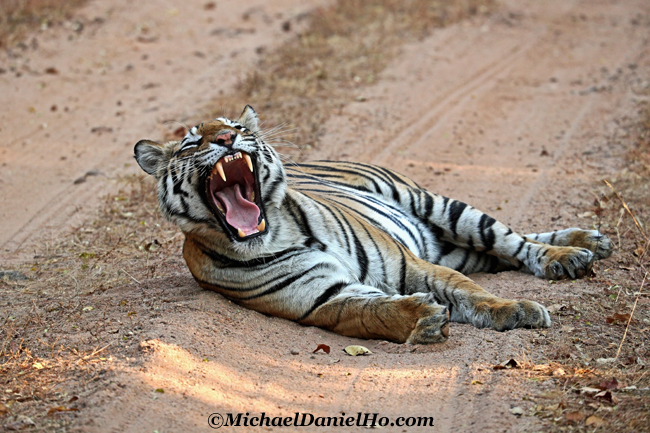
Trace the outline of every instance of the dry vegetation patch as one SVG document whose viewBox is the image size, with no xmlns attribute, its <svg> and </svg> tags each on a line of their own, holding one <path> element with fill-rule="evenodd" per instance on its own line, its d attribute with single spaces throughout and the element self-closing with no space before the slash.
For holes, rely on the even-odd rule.
<svg viewBox="0 0 650 433">
<path fill-rule="evenodd" d="M 244 101 L 264 113 L 266 125 L 282 125 L 285 132 L 276 140 L 277 144 L 289 142 L 298 144 L 299 149 L 289 148 L 282 151 L 295 159 L 301 159 L 300 148 L 307 149 L 318 144 L 326 119 L 350 102 L 365 100 L 363 89 L 377 80 L 378 75 L 395 56 L 403 43 L 426 37 L 432 30 L 478 14 L 486 14 L 496 6 L 493 0 L 466 0 L 444 1 L 418 0 L 338 0 L 332 6 L 319 8 L 307 16 L 299 16 L 292 21 L 285 22 L 284 29 L 291 32 L 295 28 L 297 33 L 291 41 L 266 54 L 250 72 L 243 77 L 232 94 L 218 98 L 204 118 L 239 112 Z M 178 132 L 184 136 L 184 129 Z"/>
<path fill-rule="evenodd" d="M 46 28 L 63 20 L 69 19 L 73 10 L 84 4 L 88 0 L 2 0 L 0 3 L 0 48 L 9 47 L 21 41 L 28 33 L 36 28 Z"/>
<path fill-rule="evenodd" d="M 596 191 L 592 209 L 585 209 L 584 216 L 593 219 L 594 223 L 610 236 L 616 247 L 611 259 L 595 263 L 593 275 L 582 282 L 565 281 L 548 283 L 569 286 L 561 297 L 545 302 L 556 323 L 543 338 L 533 340 L 533 347 L 551 346 L 544 363 L 534 349 L 532 355 L 538 362 L 522 360 L 510 373 L 535 386 L 530 387 L 526 414 L 544 419 L 547 431 L 576 431 L 631 432 L 650 431 L 650 378 L 648 361 L 650 357 L 650 275 L 649 227 L 650 221 L 650 109 L 647 102 L 641 102 L 637 113 L 620 121 L 618 130 L 611 140 L 627 147 L 627 167 L 615 176 L 594 187 Z M 648 94 L 647 85 L 642 92 Z"/>
</svg>

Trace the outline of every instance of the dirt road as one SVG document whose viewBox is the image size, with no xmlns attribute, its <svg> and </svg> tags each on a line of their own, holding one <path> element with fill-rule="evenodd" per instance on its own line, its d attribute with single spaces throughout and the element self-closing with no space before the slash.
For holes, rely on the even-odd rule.
<svg viewBox="0 0 650 433">
<path fill-rule="evenodd" d="M 559 1 L 503 2 L 494 14 L 441 29 L 422 41 L 407 45 L 377 81 L 328 122 L 321 146 L 308 155 L 313 159 L 355 160 L 385 165 L 406 174 L 431 191 L 464 200 L 524 233 L 574 226 L 590 228 L 596 221 L 589 216 L 594 183 L 622 168 L 622 151 L 613 141 L 618 119 L 630 113 L 639 98 L 638 89 L 649 87 L 639 71 L 650 71 L 650 5 L 643 0 Z M 535 431 L 545 427 L 537 417 L 512 415 L 512 407 L 530 408 L 526 398 L 544 391 L 550 384 L 532 382 L 524 388 L 506 372 L 495 376 L 490 367 L 513 356 L 541 362 L 552 355 L 561 324 L 555 322 L 551 330 L 518 330 L 502 333 L 454 324 L 449 342 L 429 347 L 356 340 L 247 311 L 199 288 L 180 262 L 180 251 L 176 276 L 147 283 L 147 292 L 140 294 L 136 285 L 119 289 L 125 299 L 164 297 L 164 305 L 142 319 L 137 335 L 141 349 L 112 358 L 112 366 L 91 384 L 68 385 L 86 390 L 83 407 L 72 424 L 76 430 L 89 432 L 208 431 L 208 414 L 245 413 L 290 416 L 299 411 L 327 417 L 368 412 L 388 417 L 433 416 L 436 429 L 386 427 L 385 431 Z M 24 74 L 19 85 L 13 77 L 0 76 L 6 103 L 0 115 L 3 136 L 2 207 L 3 228 L 0 239 L 6 258 L 43 227 L 59 228 L 72 206 L 108 188 L 116 172 L 136 172 L 134 167 L 124 168 L 135 140 L 159 134 L 155 125 L 162 119 L 183 119 L 192 115 L 193 109 L 232 83 L 214 70 L 236 71 L 253 60 L 260 40 L 282 41 L 278 11 L 298 13 L 306 7 L 302 0 L 265 2 L 264 14 L 251 14 L 256 33 L 242 32 L 226 45 L 200 43 L 217 27 L 236 32 L 240 26 L 217 18 L 205 28 L 180 29 L 171 1 L 146 32 L 137 11 L 126 21 L 110 19 L 93 30 L 93 17 L 106 13 L 97 1 L 85 10 L 93 36 L 80 45 L 64 45 L 68 53 L 54 51 L 43 41 L 38 51 L 16 60 L 39 72 L 51 66 L 70 79 L 56 88 L 47 85 L 52 76 Z M 484 288 L 500 296 L 532 299 L 547 305 L 593 290 L 587 281 L 555 285 L 518 273 L 473 276 Z M 350 358 L 340 350 L 350 344 L 364 344 L 374 353 L 370 356 Z M 90 169 L 98 169 L 107 177 L 87 176 L 84 183 L 70 184 Z M 106 45 L 103 38 L 116 33 L 125 35 L 120 44 Z M 333 348 L 330 355 L 311 353 L 321 342 Z M 127 2 L 118 2 L 111 13 L 124 17 Z M 210 16 L 201 2 L 190 2 L 198 15 Z M 234 1 L 219 2 L 218 12 L 237 7 Z M 25 172 L 40 186 L 21 182 Z M 86 146 L 103 146 L 91 158 Z M 333 427 L 319 427 L 316 431 L 342 431 Z M 274 25 L 255 25 L 268 17 Z M 250 431 L 279 430 L 272 428 L 246 428 Z M 53 137 L 66 137 L 50 147 Z M 142 42 L 154 37 L 165 43 Z"/>
<path fill-rule="evenodd" d="M 6 73 L 0 75 L 3 103 L 0 109 L 0 125 L 2 136 L 0 183 L 0 253 L 5 261 L 12 260 L 28 240 L 39 234 L 58 231 L 62 226 L 80 224 L 97 203 L 97 198 L 113 188 L 104 178 L 136 171 L 132 158 L 132 147 L 142 137 L 159 137 L 170 125 L 178 127 L 234 84 L 261 53 L 292 35 L 282 30 L 282 25 L 314 7 L 315 3 L 304 0 L 248 1 L 244 6 L 233 0 L 214 2 L 196 0 L 183 3 L 182 9 L 175 1 L 162 0 L 146 4 L 117 0 L 109 2 L 92 2 L 62 26 L 36 32 L 25 47 L 8 50 L 0 60 Z M 200 25 L 188 26 L 189 21 Z"/>
</svg>

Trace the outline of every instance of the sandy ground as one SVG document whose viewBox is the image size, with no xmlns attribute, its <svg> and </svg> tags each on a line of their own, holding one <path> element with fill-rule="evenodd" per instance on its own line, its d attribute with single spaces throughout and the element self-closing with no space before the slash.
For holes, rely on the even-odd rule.
<svg viewBox="0 0 650 433">
<path fill-rule="evenodd" d="M 650 70 L 648 19 L 650 4 L 642 0 L 560 1 L 530 2 L 504 2 L 494 15 L 441 29 L 422 41 L 406 46 L 373 86 L 365 90 L 328 122 L 323 144 L 308 155 L 311 159 L 357 160 L 385 165 L 404 173 L 431 190 L 466 201 L 522 232 L 543 231 L 572 226 L 592 227 L 594 219 L 577 217 L 591 207 L 593 184 L 622 167 L 622 150 L 611 143 L 617 120 L 631 112 L 639 69 Z M 393 420 L 399 416 L 433 416 L 435 429 L 386 427 L 384 431 L 534 431 L 543 427 L 537 418 L 512 416 L 510 408 L 526 405 L 525 396 L 544 390 L 544 383 L 524 390 L 505 373 L 495 376 L 489 367 L 514 356 L 543 360 L 555 349 L 545 330 L 518 330 L 502 333 L 454 324 L 448 343 L 427 347 L 357 340 L 248 311 L 198 287 L 183 266 L 179 252 L 175 277 L 145 282 L 145 294 L 126 286 L 117 295 L 136 302 L 160 295 L 166 305 L 143 319 L 136 334 L 139 345 L 126 357 L 116 357 L 94 386 L 71 383 L 65 386 L 87 389 L 81 411 L 74 415 L 73 430 L 93 432 L 152 432 L 209 431 L 208 415 L 244 412 L 288 417 L 299 411 L 321 416 L 377 412 Z M 203 10 L 203 1 L 190 1 L 179 11 L 172 2 L 113 2 L 109 11 L 103 2 L 93 2 L 80 12 L 86 26 L 80 36 L 72 29 L 38 37 L 38 47 L 5 59 L 22 72 L 0 75 L 2 143 L 0 181 L 1 246 L 3 263 L 18 260 L 41 233 L 51 233 L 82 220 L 99 192 L 110 190 L 116 174 L 137 172 L 130 159 L 135 140 L 162 135 L 158 122 L 169 119 L 182 121 L 227 88 L 256 57 L 255 48 L 282 42 L 281 22 L 308 9 L 305 0 L 224 1 L 212 11 Z M 501 296 L 533 299 L 549 306 L 557 296 L 591 291 L 588 282 L 556 285 L 517 273 L 473 276 L 488 290 Z M 350 344 L 363 344 L 374 352 L 370 357 L 348 357 L 341 349 Z M 228 10 L 239 16 L 248 8 L 256 10 L 245 23 L 222 18 Z M 332 347 L 331 355 L 311 353 L 321 342 Z M 197 16 L 198 25 L 186 26 L 187 10 Z M 343 431 L 332 427 L 310 428 L 301 431 Z M 49 66 L 58 69 L 58 75 L 44 73 Z M 90 170 L 99 170 L 101 176 L 83 176 Z M 248 431 L 279 430 L 271 428 L 244 428 Z"/>
</svg>

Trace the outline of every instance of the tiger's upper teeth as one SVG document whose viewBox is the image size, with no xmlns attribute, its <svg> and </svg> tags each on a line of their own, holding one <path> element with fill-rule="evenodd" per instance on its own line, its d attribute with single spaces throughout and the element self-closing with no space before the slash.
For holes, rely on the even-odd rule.
<svg viewBox="0 0 650 433">
<path fill-rule="evenodd" d="M 226 178 L 221 160 L 216 163 L 216 168 L 217 170 L 224 182 L 226 181 Z"/>
<path fill-rule="evenodd" d="M 251 172 L 253 172 L 253 166 L 252 161 L 250 155 L 249 155 L 245 153 L 243 156 Z"/>
</svg>

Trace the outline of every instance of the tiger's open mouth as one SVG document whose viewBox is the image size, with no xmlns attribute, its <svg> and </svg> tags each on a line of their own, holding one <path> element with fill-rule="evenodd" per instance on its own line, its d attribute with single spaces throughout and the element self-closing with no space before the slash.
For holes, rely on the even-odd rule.
<svg viewBox="0 0 650 433">
<path fill-rule="evenodd" d="M 215 164 L 206 180 L 206 192 L 207 200 L 213 211 L 221 220 L 231 233 L 232 237 L 238 240 L 244 240 L 266 232 L 266 224 L 257 180 L 251 155 L 244 152 L 238 152 L 223 157 Z"/>
</svg>

